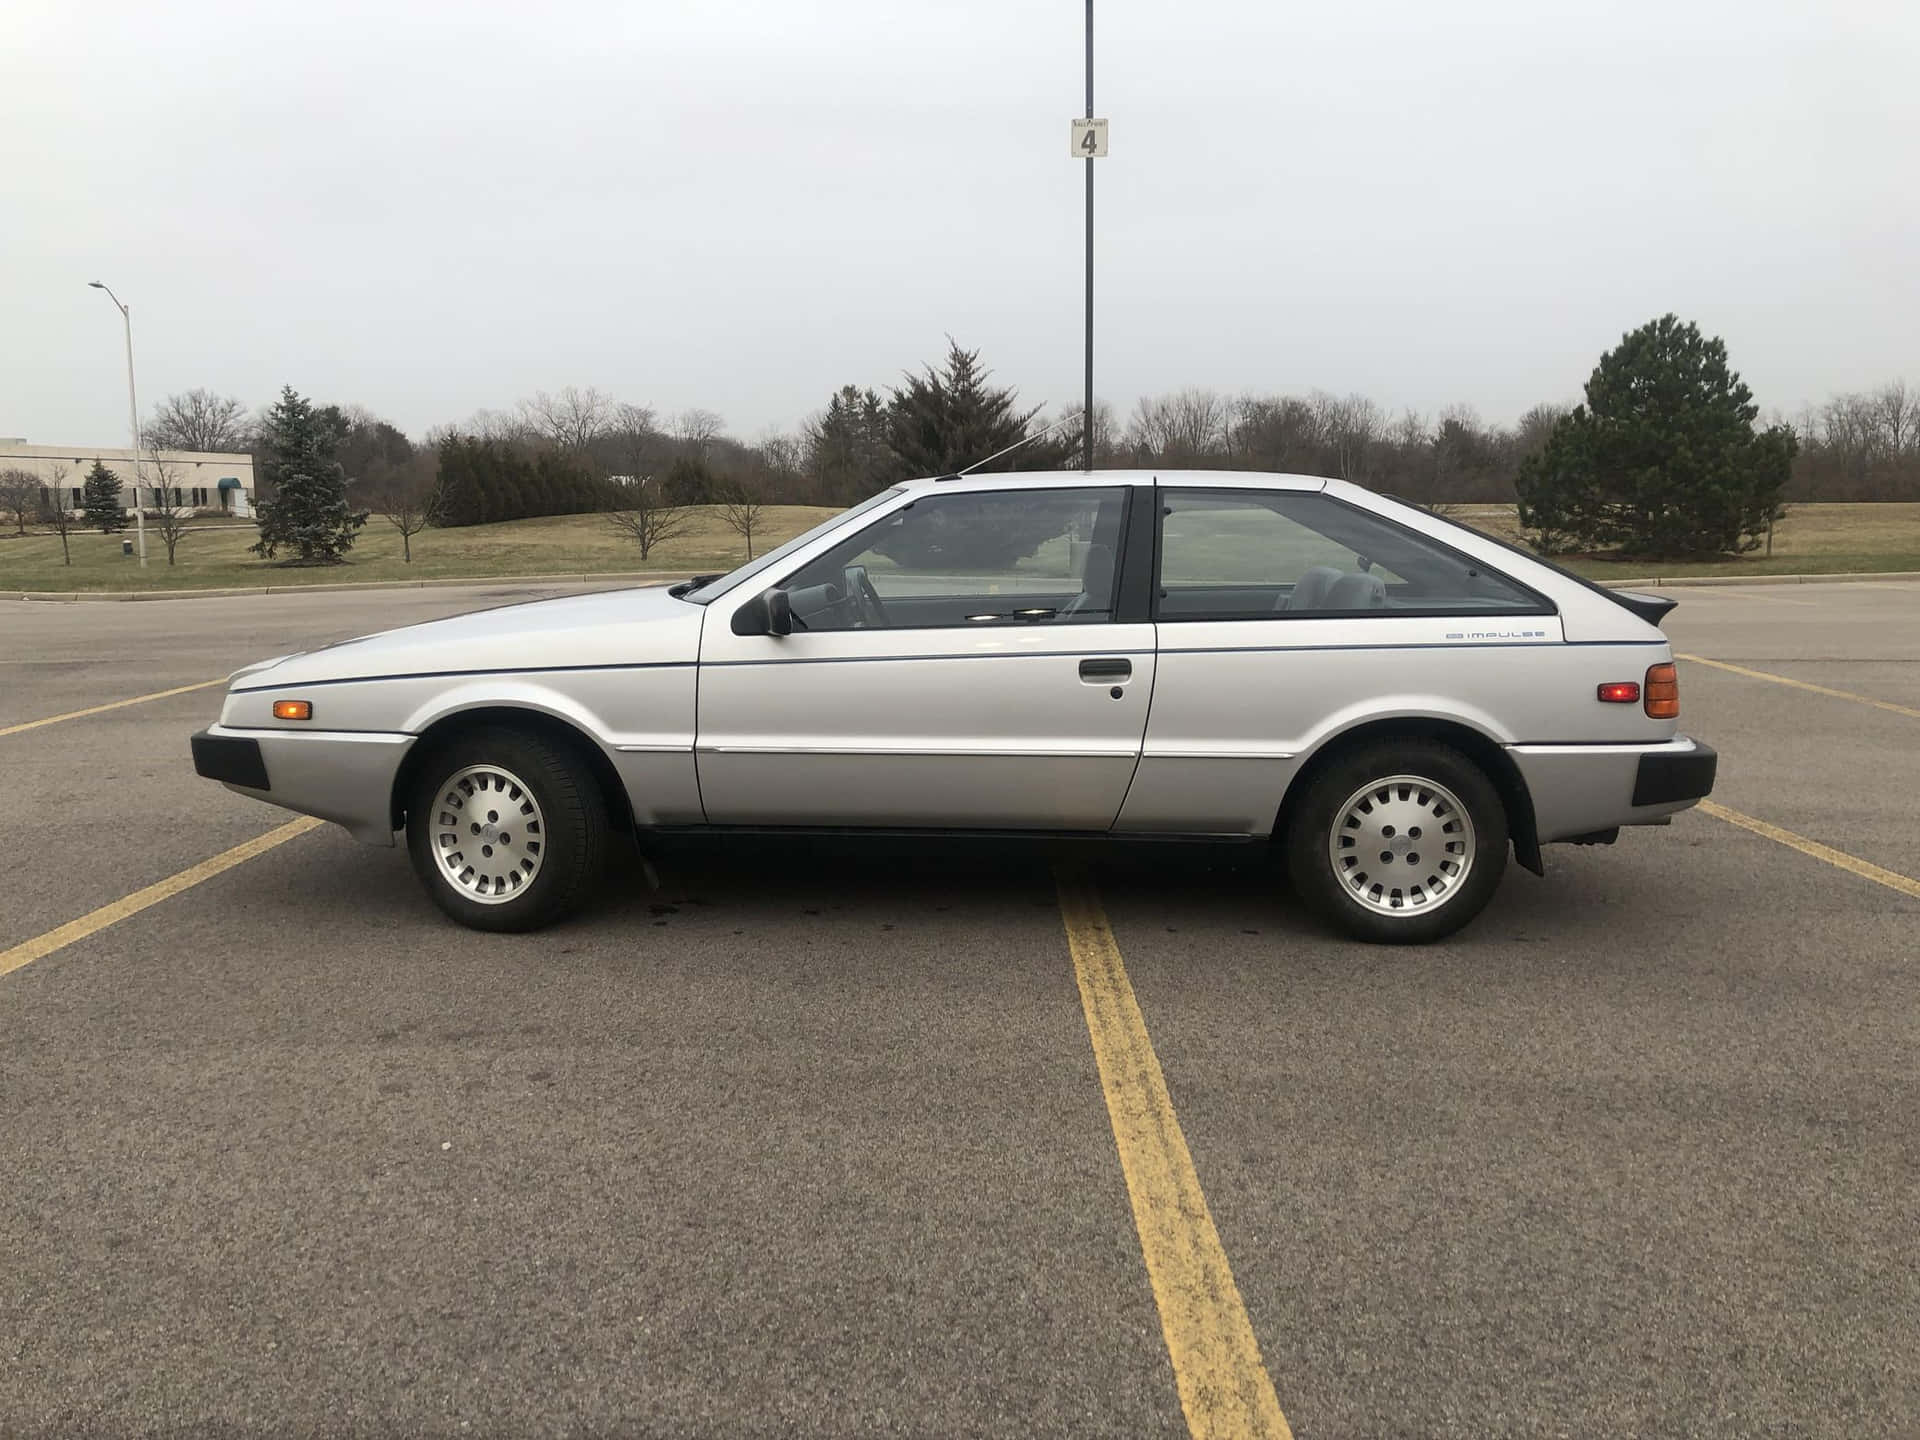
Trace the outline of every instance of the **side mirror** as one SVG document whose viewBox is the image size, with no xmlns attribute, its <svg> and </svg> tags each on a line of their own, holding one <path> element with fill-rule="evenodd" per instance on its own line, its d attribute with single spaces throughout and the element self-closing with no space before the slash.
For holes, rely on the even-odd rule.
<svg viewBox="0 0 1920 1440">
<path fill-rule="evenodd" d="M 793 626 L 791 600 L 788 591 L 782 588 L 776 588 L 767 592 L 763 598 L 768 612 L 768 633 L 777 636 L 786 636 L 792 634 Z"/>
<path fill-rule="evenodd" d="M 790 598 L 784 590 L 776 588 L 756 596 L 742 604 L 734 613 L 731 624 L 732 633 L 742 636 L 765 635 L 785 636 L 793 632 Z"/>
</svg>

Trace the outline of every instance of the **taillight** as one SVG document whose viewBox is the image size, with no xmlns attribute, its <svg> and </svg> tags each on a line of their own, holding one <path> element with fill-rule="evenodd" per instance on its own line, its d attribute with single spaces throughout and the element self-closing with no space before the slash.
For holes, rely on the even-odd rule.
<svg viewBox="0 0 1920 1440">
<path fill-rule="evenodd" d="M 1677 668 L 1671 662 L 1651 666 L 1646 673 L 1644 695 L 1644 711 L 1647 716 L 1658 719 L 1677 719 L 1680 713 Z"/>
<path fill-rule="evenodd" d="M 1637 682 L 1615 682 L 1598 685 L 1597 698 L 1601 703 L 1638 703 L 1641 698 L 1641 685 Z"/>
</svg>

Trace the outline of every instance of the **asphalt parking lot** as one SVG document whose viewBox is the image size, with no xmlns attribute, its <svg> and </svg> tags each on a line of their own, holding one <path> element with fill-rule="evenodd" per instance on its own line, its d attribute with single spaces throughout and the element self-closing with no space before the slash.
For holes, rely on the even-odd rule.
<svg viewBox="0 0 1920 1440">
<path fill-rule="evenodd" d="M 1717 805 L 1602 849 L 1552 848 L 1544 881 L 1513 868 L 1489 912 L 1450 944 L 1409 952 L 1332 941 L 1303 917 L 1256 855 L 784 846 L 670 858 L 654 890 L 632 862 L 589 916 L 534 937 L 477 936 L 440 919 L 397 851 L 366 848 L 327 826 L 296 835 L 0 975 L 0 1434 L 1171 1435 L 1261 1433 L 1205 1389 L 1249 1354 L 1166 1311 L 1130 1194 L 1126 1134 L 1090 1036 L 1086 912 L 1070 938 L 1057 871 L 1122 961 L 1199 1188 L 1161 1241 L 1228 1264 L 1264 1376 L 1295 1435 L 1912 1435 L 1920 1421 L 1920 876 L 1920 583 L 1686 589 L 1667 627 L 1683 662 L 1683 726 L 1721 749 Z M 0 767 L 10 793 L 0 957 L 278 827 L 289 818 L 194 777 L 185 738 L 217 711 L 218 685 L 97 709 L 207 681 L 264 655 L 518 597 L 480 588 L 122 604 L 0 603 Z"/>
</svg>

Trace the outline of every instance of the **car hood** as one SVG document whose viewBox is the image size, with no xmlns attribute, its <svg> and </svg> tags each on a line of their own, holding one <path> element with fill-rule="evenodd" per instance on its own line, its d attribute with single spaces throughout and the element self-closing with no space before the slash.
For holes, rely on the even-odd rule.
<svg viewBox="0 0 1920 1440">
<path fill-rule="evenodd" d="M 506 606 L 372 634 L 248 667 L 234 674 L 231 689 L 240 691 L 304 683 L 480 672 L 526 671 L 687 662 L 697 659 L 702 607 L 674 598 L 664 586 L 601 592 Z"/>
</svg>

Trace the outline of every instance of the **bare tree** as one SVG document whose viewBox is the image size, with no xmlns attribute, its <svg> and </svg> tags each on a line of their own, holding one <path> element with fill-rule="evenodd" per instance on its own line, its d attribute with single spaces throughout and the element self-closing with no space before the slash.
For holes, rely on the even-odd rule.
<svg viewBox="0 0 1920 1440">
<path fill-rule="evenodd" d="M 1896 380 L 1883 386 L 1872 395 L 1871 402 L 1882 448 L 1895 464 L 1920 442 L 1920 395 L 1910 391 L 1904 380 Z"/>
<path fill-rule="evenodd" d="M 67 466 L 56 463 L 50 467 L 47 486 L 40 494 L 39 523 L 58 534 L 62 541 L 63 564 L 71 566 L 69 535 L 80 522 L 65 492 L 64 482 L 69 472 Z"/>
<path fill-rule="evenodd" d="M 0 472 L 0 514 L 12 513 L 16 521 L 17 535 L 24 536 L 29 519 L 40 509 L 42 482 L 38 477 L 24 469 L 10 468 Z"/>
<path fill-rule="evenodd" d="M 143 439 L 157 449 L 205 452 L 241 452 L 250 448 L 252 426 L 243 403 L 234 397 L 218 395 L 200 387 L 166 397 L 157 405 L 143 427 Z"/>
<path fill-rule="evenodd" d="M 1384 417 L 1376 402 L 1357 393 L 1343 398 L 1317 391 L 1311 399 L 1321 415 L 1324 430 L 1334 447 L 1340 478 L 1364 485 L 1369 485 L 1375 474 L 1375 450 L 1385 428 Z"/>
<path fill-rule="evenodd" d="M 753 536 L 763 523 L 765 506 L 759 486 L 743 478 L 736 477 L 725 482 L 721 489 L 720 507 L 723 519 L 730 529 L 741 535 L 745 541 L 748 561 L 754 557 Z"/>
<path fill-rule="evenodd" d="M 613 427 L 618 407 L 613 397 L 591 386 L 584 389 L 568 386 L 556 394 L 540 391 L 519 405 L 520 417 L 527 427 L 565 453 L 578 456 L 586 452 Z"/>
<path fill-rule="evenodd" d="M 426 435 L 427 444 L 436 448 L 444 439 L 465 437 L 496 442 L 519 442 L 532 438 L 534 431 L 525 417 L 520 413 L 480 409 L 464 422 L 430 429 Z"/>
<path fill-rule="evenodd" d="M 713 411 L 699 408 L 689 408 L 676 414 L 671 421 L 672 433 L 685 444 L 696 458 L 705 460 L 712 441 L 722 433 L 724 426 L 723 418 Z"/>
<path fill-rule="evenodd" d="M 146 464 L 148 478 L 159 483 L 149 486 L 155 504 L 147 518 L 149 529 L 165 544 L 168 566 L 174 565 L 176 548 L 194 515 L 194 510 L 183 503 L 184 496 L 179 485 L 180 469 L 174 462 L 163 460 L 159 450 L 148 453 Z"/>
<path fill-rule="evenodd" d="M 662 485 L 656 478 L 643 476 L 611 476 L 604 484 L 604 519 L 612 529 L 637 544 L 643 564 L 650 560 L 653 549 L 662 542 L 684 534 L 693 517 L 686 507 L 664 502 Z"/>
<path fill-rule="evenodd" d="M 1096 464 L 1113 461 L 1118 454 L 1119 436 L 1113 409 L 1108 403 L 1096 398 L 1092 414 L 1093 448 Z M 1066 464 L 1066 468 L 1078 468 L 1082 463 L 1084 452 L 1083 405 L 1075 404 L 1063 410 L 1061 418 L 1074 422 L 1060 433 L 1073 437 L 1073 451 Z"/>
<path fill-rule="evenodd" d="M 381 489 L 373 498 L 372 509 L 399 533 L 403 543 L 403 563 L 411 564 L 411 538 L 437 523 L 440 515 L 440 495 L 416 470 L 397 478 Z"/>
<path fill-rule="evenodd" d="M 1160 396 L 1141 397 L 1136 406 L 1126 434 L 1129 445 L 1144 458 L 1190 462 L 1221 454 L 1227 446 L 1230 405 L 1217 391 L 1191 387 Z"/>
<path fill-rule="evenodd" d="M 622 402 L 615 408 L 611 422 L 601 438 L 600 453 L 611 461 L 606 470 L 614 477 L 639 481 L 652 474 L 662 457 L 664 440 L 655 423 L 655 412 L 649 407 Z"/>
</svg>

